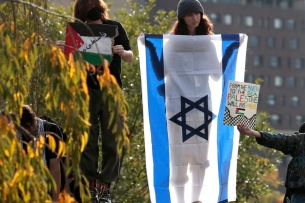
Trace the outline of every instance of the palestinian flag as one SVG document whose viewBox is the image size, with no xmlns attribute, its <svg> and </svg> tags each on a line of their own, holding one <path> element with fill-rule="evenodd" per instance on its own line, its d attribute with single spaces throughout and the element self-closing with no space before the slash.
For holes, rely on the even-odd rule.
<svg viewBox="0 0 305 203">
<path fill-rule="evenodd" d="M 64 53 L 67 58 L 71 53 L 76 57 L 80 54 L 84 60 L 94 65 L 103 65 L 103 59 L 105 59 L 110 63 L 112 59 L 112 49 L 114 38 L 118 35 L 117 26 L 100 24 L 94 24 L 72 23 L 68 23 L 66 27 L 66 33 Z"/>
<path fill-rule="evenodd" d="M 245 109 L 241 108 L 236 108 L 235 113 L 238 115 L 244 115 L 245 111 Z"/>
</svg>

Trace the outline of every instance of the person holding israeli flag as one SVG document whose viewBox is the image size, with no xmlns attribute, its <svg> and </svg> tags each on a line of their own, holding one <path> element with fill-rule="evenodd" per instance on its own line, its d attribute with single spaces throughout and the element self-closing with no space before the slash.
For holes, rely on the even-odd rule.
<svg viewBox="0 0 305 203">
<path fill-rule="evenodd" d="M 178 20 L 176 21 L 171 29 L 170 33 L 172 34 L 179 35 L 209 35 L 213 34 L 213 25 L 208 16 L 204 14 L 204 10 L 201 4 L 198 0 L 181 0 L 178 2 L 177 9 L 177 18 Z"/>
<path fill-rule="evenodd" d="M 179 0 L 177 7 L 177 20 L 167 34 L 160 35 L 156 34 L 144 34 L 138 37 L 138 43 L 141 73 L 145 145 L 146 166 L 151 203 L 184 203 L 215 202 L 219 203 L 236 201 L 236 178 L 239 135 L 238 130 L 233 126 L 223 125 L 227 86 L 230 80 L 237 81 L 244 81 L 244 76 L 247 36 L 241 33 L 231 34 L 213 34 L 213 24 L 205 13 L 201 3 L 197 0 Z"/>
</svg>

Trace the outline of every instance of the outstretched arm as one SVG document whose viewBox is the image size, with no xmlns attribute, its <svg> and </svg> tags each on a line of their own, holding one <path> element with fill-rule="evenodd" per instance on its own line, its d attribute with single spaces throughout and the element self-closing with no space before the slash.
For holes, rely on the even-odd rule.
<svg viewBox="0 0 305 203">
<path fill-rule="evenodd" d="M 247 135 L 252 136 L 257 138 L 261 138 L 261 134 L 257 131 L 251 129 L 246 126 L 247 125 L 242 124 L 241 125 L 237 125 L 237 129 L 239 130 L 240 134 L 245 135 Z"/>
</svg>

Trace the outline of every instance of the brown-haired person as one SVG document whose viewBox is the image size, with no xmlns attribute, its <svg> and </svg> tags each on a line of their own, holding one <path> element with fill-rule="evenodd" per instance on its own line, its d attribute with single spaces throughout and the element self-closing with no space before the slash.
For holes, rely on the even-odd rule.
<svg viewBox="0 0 305 203">
<path fill-rule="evenodd" d="M 89 182 L 89 188 L 92 202 L 106 203 L 111 202 L 109 192 L 110 184 L 116 180 L 119 174 L 119 155 L 117 152 L 117 144 L 115 135 L 108 128 L 108 123 L 109 115 L 107 103 L 102 100 L 103 89 L 101 90 L 96 76 L 90 75 L 87 79 L 87 83 L 89 90 L 90 100 L 89 107 L 91 124 L 88 142 L 81 156 L 80 167 L 82 172 Z M 108 9 L 106 3 L 102 0 L 76 0 L 74 6 L 74 17 L 76 18 L 75 23 L 80 21 L 90 24 L 98 24 L 115 25 L 118 29 L 118 36 L 114 38 L 113 57 L 110 66 L 110 72 L 116 79 L 121 88 L 122 87 L 121 74 L 121 59 L 126 62 L 131 62 L 133 59 L 133 53 L 130 47 L 129 39 L 124 28 L 120 22 L 108 19 Z M 102 169 L 100 173 L 97 173 L 99 152 L 98 139 L 100 130 L 101 130 L 102 140 Z"/>
<path fill-rule="evenodd" d="M 48 139 L 47 132 L 53 135 L 56 141 L 62 138 L 62 134 L 59 128 L 54 124 L 41 119 L 37 117 L 35 113 L 30 106 L 26 105 L 22 105 L 22 113 L 20 121 L 20 125 L 24 128 L 36 138 L 41 135 L 45 138 L 45 143 L 48 143 Z M 56 183 L 56 190 L 52 187 L 51 196 L 53 202 L 59 202 L 59 195 L 61 187 L 63 187 L 61 177 L 62 173 L 60 164 L 60 160 L 57 156 L 57 154 L 52 152 L 48 147 L 44 146 L 42 148 L 42 156 L 44 164 L 47 166 Z M 24 132 L 21 137 L 23 143 L 31 143 L 33 148 L 37 147 L 36 146 L 36 141 L 31 138 L 32 137 L 26 136 Z M 27 148 L 24 146 L 25 150 Z M 57 144 L 58 146 L 58 141 Z"/>
<path fill-rule="evenodd" d="M 177 9 L 177 19 L 178 19 L 174 24 L 170 31 L 170 34 L 179 35 L 212 35 L 213 33 L 213 25 L 208 16 L 204 14 L 204 10 L 201 4 L 198 0 L 181 0 L 178 2 Z"/>
<path fill-rule="evenodd" d="M 275 133 L 260 131 L 256 131 L 249 128 L 245 125 L 238 125 L 237 128 L 241 135 L 247 135 L 255 137 L 258 144 L 280 151 L 286 155 L 290 155 L 293 157 L 289 163 L 286 175 L 285 188 L 286 186 L 286 194 L 284 199 L 284 203 L 288 203 L 289 202 L 294 203 L 298 203 L 305 202 L 305 122 L 300 127 L 298 132 L 291 135 L 287 135 L 279 133 Z"/>
</svg>

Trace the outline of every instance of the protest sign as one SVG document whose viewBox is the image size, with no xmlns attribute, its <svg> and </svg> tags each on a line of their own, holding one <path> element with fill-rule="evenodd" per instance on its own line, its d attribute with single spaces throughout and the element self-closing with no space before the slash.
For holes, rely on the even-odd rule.
<svg viewBox="0 0 305 203">
<path fill-rule="evenodd" d="M 226 105 L 224 119 L 224 124 L 228 125 L 232 125 L 234 126 L 238 124 L 244 124 L 251 128 L 255 128 L 256 120 L 257 107 L 259 95 L 260 86 L 255 84 L 241 82 L 233 81 L 229 81 L 227 94 L 226 97 Z"/>
</svg>

